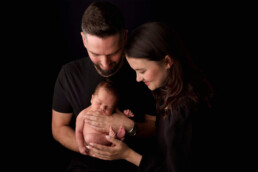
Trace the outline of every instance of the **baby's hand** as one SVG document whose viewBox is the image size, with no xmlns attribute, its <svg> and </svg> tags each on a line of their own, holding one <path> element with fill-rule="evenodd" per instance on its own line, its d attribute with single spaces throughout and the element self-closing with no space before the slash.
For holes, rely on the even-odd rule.
<svg viewBox="0 0 258 172">
<path fill-rule="evenodd" d="M 128 117 L 134 117 L 134 115 L 130 109 L 127 109 L 122 112 Z"/>
</svg>

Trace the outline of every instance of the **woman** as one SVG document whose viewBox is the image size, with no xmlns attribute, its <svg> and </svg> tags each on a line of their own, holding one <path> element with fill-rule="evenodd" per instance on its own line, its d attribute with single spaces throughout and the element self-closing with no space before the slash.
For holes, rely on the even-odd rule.
<svg viewBox="0 0 258 172">
<path fill-rule="evenodd" d="M 128 147 L 125 143 L 107 136 L 107 140 L 113 143 L 114 147 L 107 147 L 95 144 L 91 144 L 90 149 L 91 155 L 104 160 L 124 159 L 138 166 L 140 171 L 181 171 L 211 171 L 212 166 L 209 166 L 210 146 L 208 137 L 210 133 L 209 132 L 211 112 L 211 104 L 212 90 L 210 85 L 199 70 L 194 65 L 176 33 L 163 23 L 155 22 L 151 22 L 142 25 L 133 32 L 127 43 L 126 50 L 126 58 L 131 67 L 136 71 L 136 80 L 139 82 L 144 82 L 153 93 L 157 104 L 156 108 L 157 112 L 156 129 L 157 145 L 147 153 L 141 155 Z"/>
</svg>

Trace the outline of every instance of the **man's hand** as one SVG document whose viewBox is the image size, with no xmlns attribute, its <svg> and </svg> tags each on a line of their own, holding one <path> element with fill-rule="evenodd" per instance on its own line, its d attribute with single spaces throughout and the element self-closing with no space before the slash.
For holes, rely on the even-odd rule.
<svg viewBox="0 0 258 172">
<path fill-rule="evenodd" d="M 116 112 L 113 114 L 109 116 L 104 115 L 99 112 L 95 112 L 91 111 L 87 112 L 87 113 L 84 117 L 87 124 L 92 126 L 95 130 L 108 133 L 109 131 L 110 125 L 116 132 L 119 130 L 120 126 L 123 126 L 127 132 L 128 131 L 133 127 L 133 120 L 130 119 L 120 111 L 117 109 L 116 108 Z"/>
<path fill-rule="evenodd" d="M 86 114 L 89 110 L 89 108 L 87 108 L 85 109 L 79 113 L 79 114 L 76 119 L 75 135 L 77 146 L 78 144 L 79 150 L 79 151 L 81 154 L 88 155 L 88 148 L 87 150 L 86 145 L 83 133 L 84 123 L 84 118 Z"/>
</svg>

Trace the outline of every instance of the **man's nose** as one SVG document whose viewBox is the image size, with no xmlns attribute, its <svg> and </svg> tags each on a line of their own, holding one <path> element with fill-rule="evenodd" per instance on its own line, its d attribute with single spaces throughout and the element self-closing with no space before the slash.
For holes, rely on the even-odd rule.
<svg viewBox="0 0 258 172">
<path fill-rule="evenodd" d="M 101 63 L 104 70 L 105 70 L 109 69 L 110 65 L 110 60 L 108 56 L 104 56 L 102 59 Z"/>
</svg>

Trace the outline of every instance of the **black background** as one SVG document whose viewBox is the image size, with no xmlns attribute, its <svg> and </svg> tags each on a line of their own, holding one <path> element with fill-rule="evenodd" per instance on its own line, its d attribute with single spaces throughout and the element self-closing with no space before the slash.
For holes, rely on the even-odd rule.
<svg viewBox="0 0 258 172">
<path fill-rule="evenodd" d="M 5 113 L 7 117 L 5 142 L 11 152 L 7 151 L 6 159 L 11 163 L 8 167 L 12 169 L 18 167 L 25 170 L 40 171 L 64 171 L 68 163 L 68 158 L 69 152 L 53 139 L 51 132 L 51 108 L 53 92 L 55 80 L 62 65 L 72 60 L 87 56 L 86 51 L 83 46 L 80 34 L 81 17 L 85 9 L 92 1 L 82 0 L 58 0 L 60 1 L 25 2 L 11 3 L 5 15 L 9 16 L 3 28 L 9 32 L 2 32 L 2 36 L 6 38 L 5 43 L 9 48 L 2 47 L 7 54 L 5 59 L 9 62 L 2 65 L 6 68 L 3 73 L 4 79 L 3 85 L 6 88 L 7 96 L 4 101 L 8 106 L 3 107 L 7 109 L 8 113 Z M 233 133 L 233 130 L 225 130 L 225 125 L 232 125 L 225 122 L 230 115 L 226 107 L 231 95 L 225 95 L 229 86 L 225 81 L 233 78 L 231 67 L 227 63 L 232 60 L 231 48 L 228 44 L 230 39 L 233 37 L 232 24 L 236 19 L 232 14 L 230 6 L 222 2 L 194 2 L 155 0 L 108 0 L 119 7 L 123 13 L 125 18 L 126 26 L 130 31 L 137 26 L 148 21 L 163 21 L 172 23 L 182 37 L 186 47 L 194 59 L 196 63 L 204 72 L 214 87 L 216 93 L 218 118 L 213 122 L 218 124 L 217 133 L 218 140 L 214 145 L 214 149 L 218 149 L 218 152 L 222 154 L 218 160 L 218 166 L 229 164 L 226 161 L 232 152 L 232 145 L 228 142 Z"/>
</svg>

